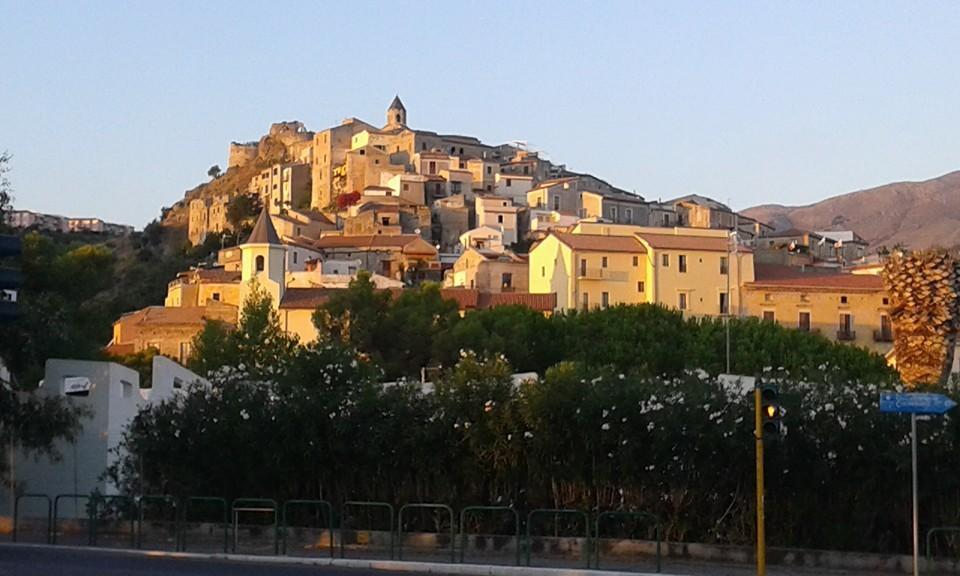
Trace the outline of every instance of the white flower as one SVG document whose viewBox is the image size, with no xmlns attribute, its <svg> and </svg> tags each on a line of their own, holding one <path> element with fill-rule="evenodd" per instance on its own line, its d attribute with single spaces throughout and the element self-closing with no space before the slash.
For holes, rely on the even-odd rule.
<svg viewBox="0 0 960 576">
<path fill-rule="evenodd" d="M 609 423 L 604 423 L 601 427 L 602 430 L 607 431 L 605 430 L 610 430 L 610 426 Z"/>
<path fill-rule="evenodd" d="M 512 440 L 512 434 L 508 434 L 506 438 L 507 438 L 508 441 Z"/>
<path fill-rule="evenodd" d="M 609 412 L 608 410 L 604 409 L 602 412 L 602 417 L 606 418 L 608 416 Z"/>
<path fill-rule="evenodd" d="M 524 437 L 529 439 L 534 437 L 533 433 L 529 431 L 525 431 L 524 433 Z"/>
<path fill-rule="evenodd" d="M 247 420 L 250 418 L 250 414 L 244 409 L 242 409 L 240 413 L 240 415 L 243 420 Z"/>
</svg>

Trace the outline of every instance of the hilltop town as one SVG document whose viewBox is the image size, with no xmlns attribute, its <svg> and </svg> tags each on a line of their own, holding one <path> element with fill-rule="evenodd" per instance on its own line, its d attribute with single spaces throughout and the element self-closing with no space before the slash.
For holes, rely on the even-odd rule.
<svg viewBox="0 0 960 576">
<path fill-rule="evenodd" d="M 776 230 L 709 197 L 690 195 L 667 201 L 651 201 L 588 173 L 576 173 L 518 144 L 487 144 L 474 137 L 419 130 L 409 126 L 406 106 L 395 96 L 380 127 L 355 118 L 316 133 L 297 122 L 276 123 L 259 142 L 229 144 L 228 170 L 187 194 L 186 198 L 165 213 L 164 226 L 183 228 L 194 246 L 220 238 L 216 259 L 182 272 L 169 284 L 164 304 L 131 312 L 117 319 L 109 349 L 118 356 L 152 349 L 185 363 L 194 338 L 208 319 L 236 325 L 240 308 L 253 283 L 267 290 L 286 329 L 307 343 L 318 337 L 311 319 L 314 309 L 364 271 L 379 289 L 396 291 L 430 281 L 443 284 L 443 296 L 456 301 L 462 312 L 503 305 L 525 305 L 543 313 L 652 302 L 698 317 L 752 316 L 886 354 L 891 353 L 893 337 L 888 296 L 880 276 L 882 264 L 854 230 Z"/>
</svg>

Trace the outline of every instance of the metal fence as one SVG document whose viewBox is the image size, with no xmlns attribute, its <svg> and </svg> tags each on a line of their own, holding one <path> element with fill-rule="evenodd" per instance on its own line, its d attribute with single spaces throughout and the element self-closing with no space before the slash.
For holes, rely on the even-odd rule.
<svg viewBox="0 0 960 576">
<path fill-rule="evenodd" d="M 239 552 L 278 555 L 309 555 L 334 557 L 338 547 L 341 557 L 377 557 L 459 563 L 587 567 L 640 570 L 638 561 L 655 561 L 656 571 L 661 572 L 661 525 L 657 517 L 647 512 L 534 509 L 524 515 L 510 506 L 467 506 L 457 514 L 451 506 L 440 503 L 408 503 L 396 509 L 391 503 L 347 501 L 337 508 L 322 500 L 291 500 L 281 503 L 267 498 L 241 498 L 234 500 L 205 496 L 176 497 L 169 495 L 126 496 L 21 494 L 15 501 L 11 539 L 55 544 L 185 551 Z M 614 557 L 610 551 L 604 552 L 604 542 L 633 542 L 631 558 Z"/>
</svg>

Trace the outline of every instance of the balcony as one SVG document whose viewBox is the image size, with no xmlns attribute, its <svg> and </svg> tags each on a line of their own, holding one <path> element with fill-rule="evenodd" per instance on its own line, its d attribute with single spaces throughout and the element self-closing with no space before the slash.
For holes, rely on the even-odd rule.
<svg viewBox="0 0 960 576">
<path fill-rule="evenodd" d="M 838 341 L 854 341 L 856 338 L 856 332 L 852 330 L 837 330 L 836 336 Z"/>
<path fill-rule="evenodd" d="M 881 329 L 873 331 L 873 338 L 875 342 L 893 342 L 893 335 L 891 329 Z"/>
<path fill-rule="evenodd" d="M 628 275 L 627 271 L 614 270 L 607 268 L 592 268 L 582 269 L 578 269 L 577 278 L 583 280 L 603 280 L 621 282 L 627 281 Z"/>
</svg>

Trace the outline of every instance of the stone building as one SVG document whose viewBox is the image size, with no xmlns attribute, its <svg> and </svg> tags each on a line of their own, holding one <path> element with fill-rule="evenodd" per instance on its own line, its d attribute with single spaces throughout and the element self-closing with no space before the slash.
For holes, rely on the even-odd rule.
<svg viewBox="0 0 960 576">
<path fill-rule="evenodd" d="M 248 186 L 248 192 L 259 197 L 271 214 L 278 214 L 288 209 L 304 209 L 309 207 L 311 198 L 311 183 L 310 166 L 306 164 L 289 164 L 276 164 L 265 169 L 252 178 Z"/>
<path fill-rule="evenodd" d="M 508 250 L 468 248 L 457 260 L 445 280 L 445 285 L 451 287 L 460 287 L 474 289 L 486 293 L 515 292 L 528 292 L 528 264 L 527 259 Z"/>
<path fill-rule="evenodd" d="M 195 198 L 189 202 L 188 231 L 188 238 L 191 244 L 200 245 L 209 233 L 221 233 L 231 228 L 227 219 L 227 209 L 230 199 L 228 195 L 217 195 L 219 196 Z"/>
</svg>

